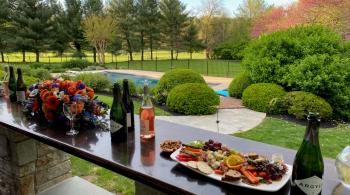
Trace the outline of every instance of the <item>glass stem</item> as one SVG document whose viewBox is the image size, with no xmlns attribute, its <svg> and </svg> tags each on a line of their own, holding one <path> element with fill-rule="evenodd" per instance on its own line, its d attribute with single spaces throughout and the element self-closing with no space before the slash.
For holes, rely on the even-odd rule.
<svg viewBox="0 0 350 195">
<path fill-rule="evenodd" d="M 74 130 L 74 119 L 71 119 L 71 131 Z"/>
</svg>

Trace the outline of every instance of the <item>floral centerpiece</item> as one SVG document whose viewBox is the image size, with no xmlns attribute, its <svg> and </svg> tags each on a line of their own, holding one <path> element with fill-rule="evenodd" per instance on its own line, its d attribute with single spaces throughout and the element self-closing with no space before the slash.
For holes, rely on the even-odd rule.
<svg viewBox="0 0 350 195">
<path fill-rule="evenodd" d="M 76 81 L 57 79 L 53 80 L 47 80 L 43 82 L 32 85 L 29 88 L 29 93 L 27 101 L 25 103 L 25 112 L 35 117 L 44 119 L 51 124 L 60 124 L 64 120 L 66 120 L 62 108 L 64 103 L 77 102 L 77 113 L 76 117 L 79 121 L 78 126 L 89 125 L 100 125 L 108 111 L 108 106 L 104 103 L 100 101 L 95 97 L 94 90 L 81 81 Z"/>
</svg>

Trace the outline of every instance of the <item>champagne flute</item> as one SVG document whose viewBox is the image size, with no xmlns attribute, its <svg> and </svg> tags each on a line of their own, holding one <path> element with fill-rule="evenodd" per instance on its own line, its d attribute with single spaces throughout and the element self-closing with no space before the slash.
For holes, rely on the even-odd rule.
<svg viewBox="0 0 350 195">
<path fill-rule="evenodd" d="M 71 126 L 70 130 L 66 132 L 66 135 L 73 136 L 78 134 L 80 132 L 74 129 L 74 119 L 78 112 L 78 104 L 75 102 L 71 102 L 73 103 L 63 103 L 63 111 L 65 116 L 70 120 L 70 124 Z"/>
</svg>

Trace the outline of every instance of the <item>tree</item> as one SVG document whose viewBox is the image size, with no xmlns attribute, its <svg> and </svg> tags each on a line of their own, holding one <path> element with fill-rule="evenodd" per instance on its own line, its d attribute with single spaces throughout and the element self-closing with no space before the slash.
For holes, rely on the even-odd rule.
<svg viewBox="0 0 350 195">
<path fill-rule="evenodd" d="M 98 54 L 99 63 L 104 65 L 105 61 L 105 52 L 107 48 L 107 44 L 112 38 L 114 33 L 115 27 L 115 23 L 112 18 L 111 16 L 98 16 L 93 15 L 86 17 L 86 18 L 83 23 L 86 38 L 90 43 L 92 45 L 95 47 Z"/>
<path fill-rule="evenodd" d="M 47 3 L 47 1 L 37 0 L 19 0 L 16 8 L 15 9 L 15 15 L 13 18 L 13 24 L 15 28 L 16 34 L 15 44 L 18 48 L 22 50 L 23 54 L 23 61 L 25 61 L 25 53 L 26 49 L 35 52 L 36 56 L 36 62 L 39 62 L 40 51 L 46 50 L 50 44 L 51 39 L 50 37 L 53 28 L 53 24 L 51 19 L 53 14 L 52 10 Z"/>
<path fill-rule="evenodd" d="M 8 1 L 6 0 L 0 0 L 0 5 L 2 5 L 2 6 L 0 10 L 0 45 L 1 61 L 4 62 L 5 62 L 4 55 L 4 50 L 7 48 L 9 36 L 8 30 L 10 21 L 9 23 L 10 17 L 9 19 L 10 11 L 10 5 Z"/>
<path fill-rule="evenodd" d="M 192 56 L 193 52 L 202 50 L 204 48 L 204 44 L 202 42 L 198 37 L 198 29 L 194 22 L 191 22 L 189 26 L 186 29 L 183 38 L 185 50 L 190 53 L 190 59 L 192 59 Z"/>
<path fill-rule="evenodd" d="M 69 36 L 67 31 L 65 27 L 65 21 L 66 23 L 64 10 L 61 4 L 55 0 L 50 0 L 50 6 L 53 12 L 53 18 L 52 16 L 53 24 L 53 32 L 51 36 L 52 42 L 50 46 L 50 49 L 57 51 L 58 55 L 62 56 L 64 51 L 68 48 L 69 44 Z"/>
<path fill-rule="evenodd" d="M 81 58 L 83 55 L 82 51 L 82 47 L 85 42 L 82 26 L 83 13 L 82 4 L 80 0 L 65 0 L 65 9 L 66 7 L 65 14 L 65 19 L 64 25 L 65 23 L 65 29 L 66 29 L 69 36 L 70 41 L 72 42 L 76 50 L 77 50 L 75 55 Z"/>
<path fill-rule="evenodd" d="M 152 60 L 153 58 L 153 52 L 154 48 L 157 44 L 159 42 L 160 36 L 160 32 L 159 28 L 160 20 L 161 14 L 160 16 L 159 5 L 158 0 L 146 0 L 147 13 L 146 18 L 146 34 L 148 41 L 150 50 L 151 58 Z"/>
<path fill-rule="evenodd" d="M 209 36 L 213 34 L 214 33 L 210 33 L 214 30 L 212 28 L 213 18 L 222 15 L 221 9 L 222 10 L 221 4 L 222 4 L 221 0 L 202 0 L 201 16 L 200 20 L 201 32 L 203 41 L 204 39 L 204 43 L 206 46 L 206 56 L 208 59 L 213 48 L 211 43 L 213 39 L 213 38 Z"/>
<path fill-rule="evenodd" d="M 160 5 L 161 18 L 163 34 L 166 35 L 165 40 L 170 48 L 171 54 L 171 58 L 173 61 L 174 57 L 174 50 L 178 51 L 180 47 L 181 41 L 181 35 L 183 30 L 186 26 L 186 22 L 188 18 L 188 13 L 185 11 L 186 9 L 185 5 L 183 4 L 178 0 L 161 0 Z"/>
<path fill-rule="evenodd" d="M 137 11 L 136 18 L 137 25 L 137 29 L 139 32 L 141 55 L 141 61 L 145 60 L 144 59 L 144 55 L 145 39 L 145 34 L 147 22 L 148 14 L 147 1 L 145 0 L 136 0 L 136 7 L 135 7 Z"/>
<path fill-rule="evenodd" d="M 99 16 L 103 14 L 103 2 L 100 0 L 85 0 L 83 6 L 83 13 L 85 17 L 91 16 L 94 15 Z M 96 62 L 96 47 L 93 46 L 93 58 L 95 64 Z"/>
<path fill-rule="evenodd" d="M 243 4 L 239 6 L 238 11 L 238 16 L 241 17 L 245 17 L 250 19 L 254 19 L 256 18 L 265 12 L 268 8 L 267 4 L 266 4 L 265 0 L 244 0 Z"/>
<path fill-rule="evenodd" d="M 135 36 L 135 25 L 136 27 L 135 15 L 136 11 L 135 10 L 135 1 L 133 0 L 112 0 L 110 6 L 110 13 L 114 18 L 117 24 L 118 29 L 120 32 L 123 38 L 126 43 L 126 49 L 129 54 L 129 57 L 130 61 L 133 61 L 134 42 Z"/>
</svg>

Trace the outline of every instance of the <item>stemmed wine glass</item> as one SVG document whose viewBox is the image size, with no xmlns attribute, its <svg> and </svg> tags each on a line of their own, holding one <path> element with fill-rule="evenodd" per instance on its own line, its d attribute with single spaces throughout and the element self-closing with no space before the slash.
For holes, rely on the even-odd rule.
<svg viewBox="0 0 350 195">
<path fill-rule="evenodd" d="M 76 114 L 77 116 L 78 110 L 78 106 L 77 102 L 72 102 L 70 103 L 63 103 L 63 111 L 65 116 L 70 120 L 70 124 L 71 126 L 70 130 L 66 132 L 66 135 L 73 136 L 78 134 L 80 132 L 74 129 L 74 121 Z"/>
</svg>

